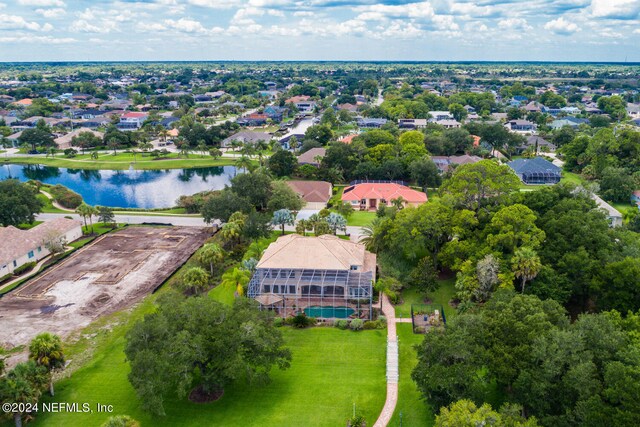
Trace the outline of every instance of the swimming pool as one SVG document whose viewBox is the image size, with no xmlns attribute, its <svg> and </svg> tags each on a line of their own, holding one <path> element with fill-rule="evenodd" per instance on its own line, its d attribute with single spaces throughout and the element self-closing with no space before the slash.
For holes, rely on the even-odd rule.
<svg viewBox="0 0 640 427">
<path fill-rule="evenodd" d="M 355 313 L 354 309 L 347 307 L 328 307 L 312 306 L 304 309 L 305 314 L 310 317 L 321 318 L 337 318 L 344 319 Z"/>
</svg>

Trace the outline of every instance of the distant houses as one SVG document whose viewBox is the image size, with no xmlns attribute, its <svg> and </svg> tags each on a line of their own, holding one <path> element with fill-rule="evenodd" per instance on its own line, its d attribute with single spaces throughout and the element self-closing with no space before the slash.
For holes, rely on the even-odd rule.
<svg viewBox="0 0 640 427">
<path fill-rule="evenodd" d="M 619 211 L 599 197 L 598 195 L 592 193 L 591 197 L 597 204 L 599 209 L 603 210 L 607 216 L 608 221 L 611 227 L 617 227 L 622 225 L 623 221 L 623 216 Z"/>
<path fill-rule="evenodd" d="M 445 173 L 454 168 L 460 165 L 467 164 L 473 164 L 483 159 L 477 155 L 466 155 L 452 156 L 432 156 L 431 159 L 436 165 L 441 173 Z"/>
<path fill-rule="evenodd" d="M 527 120 L 521 120 L 510 120 L 506 122 L 505 127 L 512 132 L 521 133 L 534 133 L 537 129 L 537 125 Z"/>
<path fill-rule="evenodd" d="M 269 143 L 272 139 L 272 135 L 268 133 L 262 132 L 245 131 L 241 131 L 225 139 L 221 143 L 221 148 L 228 148 L 232 147 L 234 141 L 242 145 L 251 144 L 255 144 L 261 141 Z"/>
<path fill-rule="evenodd" d="M 366 118 L 360 117 L 355 120 L 358 126 L 358 127 L 372 129 L 379 128 L 386 124 L 388 120 L 384 118 Z"/>
</svg>

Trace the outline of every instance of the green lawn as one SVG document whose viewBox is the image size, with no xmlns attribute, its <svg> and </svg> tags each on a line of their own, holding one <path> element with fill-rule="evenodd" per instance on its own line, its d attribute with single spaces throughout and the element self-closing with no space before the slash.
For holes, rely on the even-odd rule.
<svg viewBox="0 0 640 427">
<path fill-rule="evenodd" d="M 40 193 L 35 196 L 42 202 L 43 206 L 42 211 L 44 213 L 63 213 L 68 214 L 69 212 L 60 209 L 53 206 L 52 201 L 52 200 L 48 198 L 43 194 Z"/>
<path fill-rule="evenodd" d="M 434 421 L 434 415 L 429 407 L 421 397 L 416 385 L 412 379 L 411 374 L 417 362 L 417 354 L 414 346 L 421 343 L 423 339 L 423 334 L 413 334 L 411 324 L 405 323 L 397 324 L 397 328 L 399 347 L 399 396 L 398 401 L 394 415 L 389 424 L 389 427 L 401 426 L 419 426 L 429 427 L 433 425 Z"/>
<path fill-rule="evenodd" d="M 455 278 L 443 280 L 440 281 L 440 286 L 435 292 L 428 294 L 429 299 L 431 299 L 432 303 L 442 305 L 444 309 L 446 318 L 449 318 L 455 316 L 456 312 L 449 304 L 455 293 Z M 423 295 L 418 292 L 415 288 L 408 288 L 402 291 L 402 304 L 395 306 L 396 316 L 400 317 L 410 317 L 411 309 L 411 304 L 422 304 L 424 300 Z"/>
<path fill-rule="evenodd" d="M 146 169 L 165 169 L 188 168 L 233 165 L 235 159 L 227 159 L 221 158 L 215 159 L 209 156 L 202 157 L 198 154 L 192 154 L 185 158 L 181 157 L 176 153 L 172 153 L 168 157 L 158 160 L 154 160 L 149 156 L 144 157 L 140 154 L 134 157 L 131 153 L 120 153 L 116 155 L 104 153 L 97 159 L 91 159 L 89 154 L 79 155 L 73 158 L 57 157 L 44 157 L 40 156 L 26 157 L 15 157 L 10 159 L 6 159 L 5 162 L 19 164 L 38 164 L 65 168 L 127 170 L 131 165 L 135 169 L 139 170 Z"/>
<path fill-rule="evenodd" d="M 227 388 L 223 397 L 217 402 L 206 404 L 191 403 L 186 400 L 171 399 L 165 402 L 166 417 L 151 417 L 141 410 L 135 393 L 127 379 L 129 368 L 124 357 L 125 333 L 129 322 L 114 327 L 108 334 L 104 329 L 98 329 L 98 343 L 90 361 L 68 378 L 57 382 L 56 398 L 45 401 L 66 402 L 89 402 L 93 407 L 98 403 L 114 405 L 114 414 L 127 414 L 140 421 L 142 426 L 291 426 L 295 425 L 314 426 L 330 426 L 343 425 L 351 413 L 354 402 L 370 424 L 376 419 L 383 405 L 385 394 L 385 331 L 365 331 L 358 333 L 330 328 L 314 328 L 305 330 L 283 329 L 284 336 L 294 356 L 290 370 L 272 372 L 272 381 L 266 385 L 247 385 L 244 381 Z M 38 414 L 34 426 L 99 426 L 109 415 L 95 412 L 91 414 Z M 137 320 L 153 308 L 149 297 L 130 317 Z M 80 341 L 79 346 L 90 352 L 91 345 Z M 83 356 L 72 353 L 71 358 Z"/>
<path fill-rule="evenodd" d="M 347 223 L 350 226 L 364 226 L 369 225 L 376 217 L 376 213 L 374 212 L 360 211 L 356 211 L 348 218 Z"/>
</svg>

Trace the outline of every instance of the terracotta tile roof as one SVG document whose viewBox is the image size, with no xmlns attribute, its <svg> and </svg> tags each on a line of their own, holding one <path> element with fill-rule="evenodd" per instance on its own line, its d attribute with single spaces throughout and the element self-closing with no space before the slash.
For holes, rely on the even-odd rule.
<svg viewBox="0 0 640 427">
<path fill-rule="evenodd" d="M 299 96 L 294 96 L 286 100 L 285 103 L 290 104 L 288 103 L 292 103 L 294 104 L 300 102 L 308 101 L 310 98 L 310 97 L 305 95 L 301 95 Z"/>
<path fill-rule="evenodd" d="M 32 99 L 27 98 L 14 102 L 13 104 L 25 106 L 29 106 L 32 105 L 33 101 Z"/>
<path fill-rule="evenodd" d="M 332 197 L 332 187 L 331 183 L 322 181 L 307 181 L 295 180 L 293 181 L 286 181 L 287 184 L 307 202 L 319 202 L 326 203 Z"/>
<path fill-rule="evenodd" d="M 364 199 L 383 199 L 389 201 L 401 197 L 410 203 L 423 203 L 427 201 L 427 195 L 423 193 L 402 185 L 393 183 L 363 183 L 345 188 L 342 197 L 342 201 L 356 201 Z"/>
<path fill-rule="evenodd" d="M 375 255 L 367 252 L 362 244 L 342 239 L 332 235 L 323 235 L 318 237 L 304 236 L 296 234 L 290 234 L 279 238 L 266 249 L 256 268 L 277 268 L 331 270 L 350 270 L 352 265 L 359 266 L 365 271 L 375 271 Z"/>
<path fill-rule="evenodd" d="M 349 134 L 351 135 L 347 135 L 341 138 L 339 141 L 344 143 L 347 144 L 351 144 L 354 138 L 360 134 Z"/>
</svg>

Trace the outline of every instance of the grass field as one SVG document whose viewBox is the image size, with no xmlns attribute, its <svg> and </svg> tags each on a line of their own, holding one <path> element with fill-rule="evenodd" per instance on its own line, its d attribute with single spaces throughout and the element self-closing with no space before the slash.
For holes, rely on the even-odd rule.
<svg viewBox="0 0 640 427">
<path fill-rule="evenodd" d="M 66 347 L 67 358 L 72 363 L 65 373 L 66 377 L 56 382 L 56 398 L 43 397 L 43 402 L 88 402 L 95 411 L 89 414 L 65 413 L 38 413 L 33 426 L 98 426 L 111 415 L 130 415 L 144 426 L 295 426 L 328 426 L 345 425 L 352 412 L 354 403 L 370 425 L 376 420 L 383 405 L 386 393 L 385 372 L 386 330 L 369 330 L 356 333 L 329 327 L 323 327 L 300 330 L 287 327 L 281 329 L 293 356 L 292 366 L 286 371 L 272 371 L 272 381 L 266 385 L 249 385 L 242 381 L 226 388 L 224 396 L 217 402 L 205 404 L 194 404 L 185 399 L 172 398 L 165 401 L 166 417 L 153 417 L 142 411 L 136 395 L 127 378 L 129 368 L 124 353 L 126 331 L 146 314 L 153 311 L 156 298 L 166 287 L 159 292 L 146 298 L 131 310 L 117 313 L 95 322 L 83 331 L 79 339 Z M 228 304 L 233 302 L 235 288 L 219 286 L 209 291 L 209 297 Z M 94 409 L 98 403 L 113 405 L 113 414 L 99 413 Z"/>
<path fill-rule="evenodd" d="M 443 280 L 440 281 L 440 286 L 435 292 L 427 294 L 430 300 L 431 298 L 432 303 L 442 305 L 445 311 L 445 316 L 449 318 L 456 315 L 455 311 L 449 304 L 455 293 L 455 278 Z M 423 304 L 424 297 L 414 288 L 408 288 L 402 291 L 402 304 L 395 306 L 396 316 L 400 317 L 410 317 L 411 309 L 411 304 Z"/>
<path fill-rule="evenodd" d="M 355 211 L 347 220 L 347 225 L 352 226 L 365 226 L 370 224 L 376 217 L 376 212 L 359 211 Z"/>
<path fill-rule="evenodd" d="M 411 373 L 417 363 L 417 354 L 414 346 L 421 343 L 423 339 L 423 334 L 413 334 L 411 324 L 405 323 L 397 324 L 397 329 L 399 344 L 399 396 L 398 401 L 394 415 L 388 427 L 407 426 L 414 426 L 429 427 L 433 425 L 434 421 L 434 416 L 430 408 L 421 397 L 421 395 L 411 377 Z"/>
<path fill-rule="evenodd" d="M 68 214 L 69 212 L 60 209 L 53 206 L 52 201 L 51 199 L 47 198 L 44 194 L 40 193 L 35 196 L 42 202 L 43 206 L 42 211 L 44 213 L 63 213 Z"/>
<path fill-rule="evenodd" d="M 287 426 L 291 425 L 322 426 L 343 425 L 351 413 L 354 402 L 368 420 L 375 420 L 383 404 L 385 393 L 384 373 L 385 331 L 365 331 L 358 333 L 330 328 L 316 328 L 305 330 L 283 329 L 284 336 L 293 354 L 292 367 L 285 371 L 274 370 L 271 383 L 263 386 L 249 385 L 241 382 L 227 388 L 223 397 L 217 402 L 206 404 L 195 404 L 186 400 L 172 399 L 165 402 L 166 417 L 152 417 L 141 410 L 136 395 L 127 378 L 129 368 L 124 356 L 125 334 L 131 321 L 139 319 L 152 309 L 152 298 L 148 298 L 126 319 L 109 332 L 99 325 L 93 327 L 99 342 L 93 351 L 93 356 L 87 364 L 73 373 L 72 377 L 57 382 L 56 397 L 44 401 L 67 402 L 89 402 L 93 408 L 98 403 L 114 405 L 114 414 L 127 414 L 140 421 L 142 426 Z M 33 426 L 99 426 L 110 414 L 39 413 Z M 86 352 L 91 352 L 91 344 L 83 339 L 77 346 Z M 71 358 L 84 356 L 71 352 Z"/>
<path fill-rule="evenodd" d="M 5 163 L 24 164 L 38 164 L 57 167 L 83 169 L 96 169 L 127 170 L 132 166 L 137 170 L 192 168 L 198 167 L 227 166 L 234 164 L 235 159 L 231 159 L 221 158 L 215 159 L 209 156 L 202 157 L 198 154 L 192 154 L 186 158 L 180 157 L 177 153 L 173 153 L 166 157 L 158 160 L 154 160 L 149 156 L 143 157 L 141 153 L 134 157 L 131 153 L 118 153 L 117 155 L 102 153 L 97 160 L 91 159 L 90 154 L 78 155 L 73 158 L 32 156 L 34 157 L 14 157 L 9 159 L 5 159 Z"/>
</svg>

